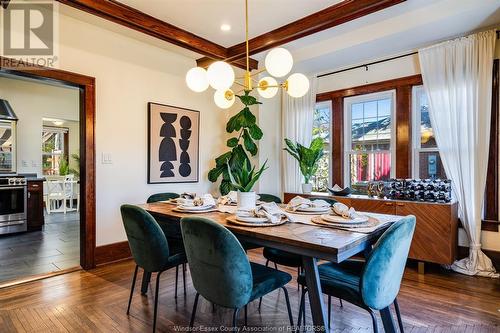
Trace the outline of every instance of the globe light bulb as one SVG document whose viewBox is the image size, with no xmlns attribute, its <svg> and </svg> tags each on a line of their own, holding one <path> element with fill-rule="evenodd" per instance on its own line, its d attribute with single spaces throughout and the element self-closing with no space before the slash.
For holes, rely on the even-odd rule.
<svg viewBox="0 0 500 333">
<path fill-rule="evenodd" d="M 216 61 L 211 64 L 208 68 L 207 73 L 208 82 L 214 89 L 218 90 L 222 90 L 230 88 L 234 82 L 235 76 L 233 68 L 228 64 L 222 61 Z"/>
<path fill-rule="evenodd" d="M 258 81 L 258 89 L 257 89 L 260 96 L 264 98 L 271 98 L 275 96 L 278 91 L 277 82 L 273 77 L 265 77 Z"/>
<path fill-rule="evenodd" d="M 230 89 L 220 89 L 222 90 L 217 90 L 214 94 L 214 101 L 215 103 L 219 108 L 226 109 L 230 107 L 234 104 L 235 100 L 235 96 L 233 91 Z"/>
<path fill-rule="evenodd" d="M 275 77 L 283 77 L 288 74 L 291 70 L 293 66 L 293 58 L 290 52 L 283 48 L 274 48 L 266 55 L 265 62 L 265 66 L 268 73 Z"/>
<path fill-rule="evenodd" d="M 197 92 L 201 92 L 205 91 L 208 87 L 209 85 L 207 76 L 207 72 L 204 68 L 198 67 L 194 67 L 189 70 L 186 75 L 186 83 L 187 85 L 192 91 Z"/>
<path fill-rule="evenodd" d="M 309 79 L 303 74 L 299 73 L 295 73 L 291 75 L 290 76 L 286 82 L 285 87 L 289 95 L 296 98 L 301 97 L 305 95 L 309 89 L 309 84 L 310 86 Z"/>
</svg>

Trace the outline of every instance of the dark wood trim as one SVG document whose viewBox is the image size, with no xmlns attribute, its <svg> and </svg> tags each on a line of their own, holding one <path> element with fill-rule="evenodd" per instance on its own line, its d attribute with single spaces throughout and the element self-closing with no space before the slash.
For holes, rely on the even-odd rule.
<svg viewBox="0 0 500 333">
<path fill-rule="evenodd" d="M 66 71 L 41 67 L 33 65 L 27 67 L 23 67 L 16 61 L 8 58 L 0 57 L 0 72 L 42 81 L 54 82 L 59 84 L 76 87 L 80 88 L 80 159 L 81 163 L 80 168 L 81 199 L 80 226 L 80 264 L 85 269 L 90 269 L 95 267 L 95 204 L 95 78 Z"/>
<path fill-rule="evenodd" d="M 343 98 L 339 97 L 331 99 L 332 107 L 332 132 L 332 156 L 331 163 L 332 185 L 337 184 L 342 187 L 344 186 L 344 158 L 343 154 L 344 148 L 344 113 Z"/>
<path fill-rule="evenodd" d="M 7 8 L 9 4 L 10 0 L 1 0 L 1 4 L 4 9 L 8 9 Z"/>
<path fill-rule="evenodd" d="M 410 85 L 396 86 L 396 114 L 395 118 L 396 124 L 396 177 L 405 179 L 412 177 L 412 130 L 411 126 L 412 104 L 412 86 Z"/>
<path fill-rule="evenodd" d="M 382 91 L 387 90 L 395 89 L 399 86 L 403 86 L 407 85 L 411 86 L 423 84 L 422 78 L 420 74 L 388 80 L 355 87 L 322 93 L 318 94 L 316 100 L 318 102 L 330 100 L 336 97 L 340 97 L 342 98 L 365 94 L 373 93 Z"/>
<path fill-rule="evenodd" d="M 343 136 L 343 128 L 344 98 L 359 95 L 372 93 L 396 89 L 396 157 L 397 161 L 396 166 L 396 176 L 399 178 L 406 178 L 411 177 L 412 164 L 411 129 L 412 86 L 422 84 L 422 79 L 421 75 L 415 75 L 344 89 L 317 94 L 316 102 L 328 101 L 330 100 L 332 104 L 332 159 L 331 163 L 332 167 L 332 185 L 337 184 L 344 187 L 343 170 L 344 151 Z"/>
<path fill-rule="evenodd" d="M 223 60 L 221 59 L 216 59 L 208 57 L 203 57 L 196 60 L 197 64 L 197 66 L 201 67 L 206 68 L 213 62 L 217 60 Z M 246 69 L 246 59 L 244 58 L 239 58 L 241 59 L 237 59 L 229 61 L 231 64 L 237 67 L 244 69 Z M 249 68 L 250 70 L 254 70 L 258 69 L 258 61 L 254 59 L 250 58 L 249 59 Z"/>
<path fill-rule="evenodd" d="M 209 62 L 228 58 L 228 48 L 210 41 L 185 30 L 163 21 L 131 7 L 114 0 L 56 0 L 61 3 L 102 18 L 159 39 L 198 53 L 207 57 L 202 62 L 208 66 Z M 233 61 L 229 60 L 235 67 L 245 68 L 245 62 L 240 59 Z M 251 68 L 256 69 L 259 63 L 255 60 L 251 58 Z"/>
<path fill-rule="evenodd" d="M 96 247 L 95 256 L 96 265 L 102 265 L 118 261 L 130 259 L 132 256 L 128 241 L 121 241 L 123 242 L 114 243 Z"/>
<path fill-rule="evenodd" d="M 484 253 L 491 259 L 494 266 L 497 270 L 500 270 L 500 252 L 491 250 L 482 249 L 483 254 Z M 469 247 L 459 246 L 458 249 L 458 259 L 466 258 L 469 254 Z"/>
<path fill-rule="evenodd" d="M 496 220 L 487 220 L 483 219 L 482 222 L 481 226 L 481 230 L 486 231 L 496 232 L 500 231 L 500 222 Z"/>
<path fill-rule="evenodd" d="M 486 185 L 484 214 L 486 220 L 491 220 L 498 221 L 499 219 L 498 213 L 499 209 L 498 205 L 499 197 L 498 189 L 499 179 L 498 169 L 499 163 L 499 112 L 499 92 L 500 94 L 499 86 L 500 80 L 499 59 L 495 59 L 493 64 L 492 97 L 491 119 L 490 136 L 490 142 Z"/>
<path fill-rule="evenodd" d="M 387 8 L 405 1 L 406 0 L 345 0 L 341 2 L 288 24 L 256 37 L 249 40 L 249 44 L 250 54 L 256 54 L 278 46 L 304 37 L 339 25 L 356 19 Z M 243 42 L 228 48 L 228 57 L 233 60 L 245 57 L 245 43 Z"/>
</svg>

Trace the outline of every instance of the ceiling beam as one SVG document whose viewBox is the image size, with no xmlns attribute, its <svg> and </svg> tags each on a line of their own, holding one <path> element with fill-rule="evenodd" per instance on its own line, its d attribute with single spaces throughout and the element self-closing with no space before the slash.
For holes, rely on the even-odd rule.
<svg viewBox="0 0 500 333">
<path fill-rule="evenodd" d="M 206 68 L 212 63 L 217 60 L 209 57 L 202 57 L 204 58 L 197 59 L 197 66 L 201 67 Z M 246 62 L 245 58 L 241 58 L 233 60 L 230 62 L 235 66 L 244 69 L 246 69 Z M 250 70 L 254 70 L 258 69 L 258 61 L 254 59 L 250 58 L 249 61 L 249 66 Z"/>
<path fill-rule="evenodd" d="M 182 29 L 118 2 L 113 0 L 56 0 L 61 3 L 78 9 L 140 32 L 187 49 L 203 55 L 212 59 L 226 59 L 229 49 Z M 238 60 L 233 64 L 238 67 L 246 67 Z M 2 5 L 9 2 L 5 0 L 2 0 Z"/>
<path fill-rule="evenodd" d="M 406 1 L 407 0 L 346 0 L 276 29 L 256 37 L 249 40 L 250 55 L 259 53 L 292 41 L 339 25 Z M 233 46 L 228 48 L 228 59 L 233 60 L 244 58 L 246 53 L 245 42 Z"/>
</svg>

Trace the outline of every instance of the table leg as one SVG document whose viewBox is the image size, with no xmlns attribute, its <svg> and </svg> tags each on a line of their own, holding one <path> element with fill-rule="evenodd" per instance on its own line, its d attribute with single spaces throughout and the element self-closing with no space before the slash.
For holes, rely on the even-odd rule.
<svg viewBox="0 0 500 333">
<path fill-rule="evenodd" d="M 379 311 L 380 312 L 384 328 L 385 333 L 395 333 L 396 331 L 395 325 L 390 311 L 390 307 L 387 307 Z"/>
<path fill-rule="evenodd" d="M 313 323 L 317 328 L 316 332 L 319 331 L 328 331 L 325 308 L 317 266 L 317 261 L 315 258 L 303 256 L 303 267 L 305 271 L 305 275 L 308 291 L 310 304 L 312 315 Z M 321 327 L 323 329 L 318 329 Z"/>
</svg>

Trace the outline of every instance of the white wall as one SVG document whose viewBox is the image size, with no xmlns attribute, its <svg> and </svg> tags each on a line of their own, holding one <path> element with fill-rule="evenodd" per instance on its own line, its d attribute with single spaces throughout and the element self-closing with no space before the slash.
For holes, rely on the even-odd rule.
<svg viewBox="0 0 500 333">
<path fill-rule="evenodd" d="M 200 94 L 192 92 L 186 87 L 184 77 L 187 70 L 195 65 L 194 59 L 161 48 L 147 38 L 143 40 L 119 32 L 127 29 L 61 5 L 59 33 L 60 37 L 59 60 L 59 68 L 69 71 L 96 77 L 96 242 L 97 246 L 126 240 L 119 211 L 120 205 L 124 203 L 143 203 L 150 194 L 158 192 L 169 191 L 179 192 L 190 191 L 201 193 L 215 188 L 207 179 L 208 169 L 214 165 L 213 158 L 223 151 L 224 135 L 225 113 L 215 107 L 212 98 L 213 91 Z M 150 101 L 199 110 L 200 114 L 200 182 L 191 184 L 147 185 L 147 105 Z M 110 153 L 112 157 L 112 164 L 101 164 L 102 153 Z"/>
<path fill-rule="evenodd" d="M 0 98 L 5 99 L 10 103 L 19 120 L 17 124 L 17 171 L 20 173 L 33 173 L 42 174 L 41 155 L 41 137 L 43 122 L 42 118 L 50 118 L 71 120 L 77 122 L 73 129 L 70 129 L 70 150 L 78 152 L 78 141 L 79 133 L 78 129 L 79 111 L 79 91 L 74 88 L 68 88 L 44 84 L 36 82 L 5 77 L 0 77 Z"/>
</svg>

